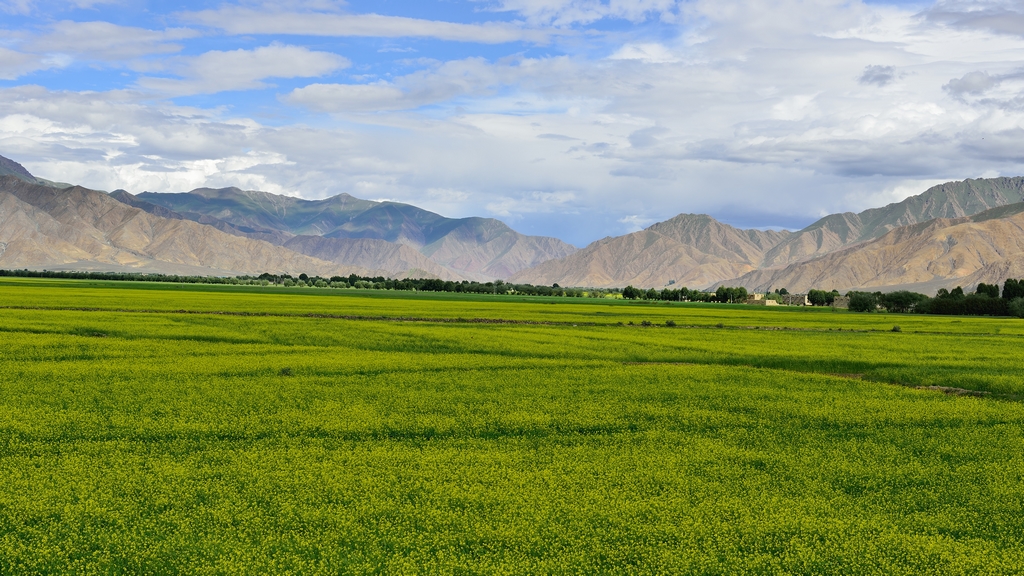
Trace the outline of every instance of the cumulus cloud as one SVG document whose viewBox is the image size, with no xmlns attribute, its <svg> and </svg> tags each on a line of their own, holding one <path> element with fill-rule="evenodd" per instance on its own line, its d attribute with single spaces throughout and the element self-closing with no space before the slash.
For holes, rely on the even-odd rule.
<svg viewBox="0 0 1024 576">
<path fill-rule="evenodd" d="M 349 66 L 350 62 L 345 58 L 332 53 L 315 51 L 302 47 L 273 44 L 252 50 L 210 51 L 195 57 L 183 57 L 171 62 L 168 67 L 180 78 L 143 77 L 138 82 L 140 87 L 170 95 L 201 94 L 235 90 L 262 88 L 268 86 L 262 81 L 269 78 L 293 78 L 321 76 Z"/>
<path fill-rule="evenodd" d="M 885 86 L 892 83 L 896 80 L 896 69 L 894 66 L 868 65 L 865 68 L 858 81 L 862 84 L 869 85 Z"/>
<path fill-rule="evenodd" d="M 389 37 L 409 37 L 432 38 L 444 40 L 493 44 L 521 41 L 543 43 L 548 41 L 553 32 L 527 29 L 512 24 L 500 23 L 469 24 L 374 14 L 341 14 L 325 12 L 294 11 L 255 9 L 236 6 L 226 6 L 218 9 L 183 13 L 178 16 L 184 21 L 220 29 L 232 34 L 287 34 L 321 36 Z"/>
<path fill-rule="evenodd" d="M 982 71 L 974 71 L 966 74 L 959 78 L 952 79 L 942 87 L 954 97 L 962 97 L 966 95 L 980 95 L 1000 84 L 1000 79 L 991 76 L 987 73 Z"/>
</svg>

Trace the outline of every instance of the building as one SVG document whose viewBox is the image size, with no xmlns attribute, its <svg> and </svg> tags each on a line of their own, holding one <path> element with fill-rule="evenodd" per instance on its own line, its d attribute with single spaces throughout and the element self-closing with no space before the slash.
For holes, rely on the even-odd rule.
<svg viewBox="0 0 1024 576">
<path fill-rule="evenodd" d="M 751 305 L 762 306 L 774 306 L 778 305 L 778 302 L 772 299 L 765 298 L 765 294 L 760 294 L 757 293 L 753 294 L 749 294 L 745 304 Z"/>
<path fill-rule="evenodd" d="M 811 305 L 806 294 L 786 294 L 782 296 L 784 305 L 793 306 L 809 306 Z"/>
<path fill-rule="evenodd" d="M 836 296 L 834 300 L 832 305 L 833 309 L 849 309 L 850 296 Z"/>
</svg>

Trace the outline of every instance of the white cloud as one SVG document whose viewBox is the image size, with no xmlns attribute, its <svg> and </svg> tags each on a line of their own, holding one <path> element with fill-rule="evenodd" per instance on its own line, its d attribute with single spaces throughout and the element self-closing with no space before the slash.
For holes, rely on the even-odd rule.
<svg viewBox="0 0 1024 576">
<path fill-rule="evenodd" d="M 489 8 L 494 10 L 518 13 L 530 23 L 536 25 L 550 25 L 561 26 L 592 23 L 605 18 L 624 19 L 633 22 L 640 22 L 652 17 L 664 18 L 675 15 L 680 3 L 676 0 L 500 0 Z"/>
<path fill-rule="evenodd" d="M 365 85 L 333 84 L 311 84 L 305 87 L 293 90 L 285 99 L 289 103 L 301 105 L 316 111 L 327 112 L 369 112 L 395 110 L 417 107 L 416 103 L 406 99 L 406 94 L 394 86 L 382 83 Z"/>
<path fill-rule="evenodd" d="M 31 13 L 35 3 L 33 0 L 0 0 L 0 11 L 10 14 L 22 15 Z"/>
<path fill-rule="evenodd" d="M 956 97 L 961 97 L 965 95 L 980 95 L 1000 84 L 1000 79 L 991 76 L 985 72 L 981 71 L 974 71 L 966 74 L 961 77 L 950 80 L 943 88 Z"/>
<path fill-rule="evenodd" d="M 331 77 L 289 92 L 283 101 L 335 117 L 314 115 L 305 125 L 270 126 L 212 111 L 155 103 L 136 92 L 70 93 L 31 88 L 0 90 L 0 152 L 20 160 L 44 177 L 109 188 L 183 190 L 203 184 L 232 185 L 316 197 L 342 192 L 422 204 L 450 216 L 497 214 L 534 233 L 555 234 L 579 244 L 684 212 L 706 212 L 738 225 L 800 227 L 823 213 L 865 208 L 919 192 L 935 181 L 1024 172 L 1019 142 L 1024 135 L 1024 37 L 933 17 L 905 9 L 838 0 L 725 1 L 696 0 L 681 7 L 675 38 L 662 27 L 655 41 L 643 30 L 585 36 L 594 42 L 568 56 L 455 59 L 445 62 L 411 62 L 421 70 L 392 76 L 362 69 L 344 85 Z M 263 86 L 269 77 L 320 77 L 348 64 L 335 55 L 291 45 L 167 59 L 165 67 L 176 79 L 143 78 L 139 85 L 172 94 Z M 537 25 L 562 24 L 586 7 L 651 19 L 663 15 L 609 3 L 538 2 L 519 6 Z"/>
<path fill-rule="evenodd" d="M 211 51 L 195 57 L 182 57 L 170 62 L 169 67 L 181 79 L 171 78 L 143 77 L 138 81 L 140 87 L 170 95 L 213 93 L 231 90 L 242 90 L 262 88 L 268 86 L 262 81 L 268 78 L 292 78 L 321 76 L 349 66 L 350 62 L 345 58 L 332 53 L 315 51 L 302 47 L 273 44 L 252 50 Z"/>
<path fill-rule="evenodd" d="M 667 47 L 662 44 L 656 43 L 631 43 L 623 46 L 610 56 L 609 59 L 628 60 L 637 60 L 649 63 L 666 63 L 677 62 L 681 59 Z"/>
<path fill-rule="evenodd" d="M 514 197 L 500 197 L 489 202 L 485 206 L 486 210 L 492 214 L 508 218 L 520 217 L 524 214 L 536 213 L 565 212 L 567 206 L 576 199 L 575 193 L 568 191 L 546 192 L 535 191 Z"/>
<path fill-rule="evenodd" d="M 35 0 L 0 0 L 0 12 L 4 12 L 9 14 L 26 15 L 43 12 L 49 9 L 52 3 Z M 70 5 L 79 8 L 92 8 L 98 5 L 109 4 L 116 4 L 124 0 L 71 0 L 64 2 L 60 2 L 61 8 L 64 5 Z"/>
<path fill-rule="evenodd" d="M 198 32 L 182 28 L 159 31 L 133 27 L 121 26 L 101 21 L 85 22 L 61 21 L 52 25 L 49 32 L 32 38 L 23 44 L 23 48 L 27 51 L 44 54 L 62 53 L 71 55 L 76 59 L 127 60 L 151 54 L 173 53 L 181 50 L 182 46 L 171 42 L 196 37 Z"/>
<path fill-rule="evenodd" d="M 178 16 L 185 21 L 220 29 L 232 34 L 288 34 L 320 36 L 388 37 L 415 37 L 490 44 L 524 41 L 539 43 L 546 43 L 553 32 L 527 29 L 512 24 L 500 23 L 468 24 L 373 14 L 341 14 L 325 12 L 291 12 L 283 10 L 264 10 L 232 6 L 216 9 L 183 13 Z"/>
<path fill-rule="evenodd" d="M 54 62 L 45 60 L 41 57 L 37 55 L 23 53 L 0 47 L 0 79 L 7 80 L 12 80 L 31 72 L 52 67 L 56 65 Z"/>
<path fill-rule="evenodd" d="M 626 225 L 629 232 L 635 232 L 645 228 L 654 222 L 654 220 L 636 215 L 629 215 L 619 219 L 618 222 Z"/>
</svg>

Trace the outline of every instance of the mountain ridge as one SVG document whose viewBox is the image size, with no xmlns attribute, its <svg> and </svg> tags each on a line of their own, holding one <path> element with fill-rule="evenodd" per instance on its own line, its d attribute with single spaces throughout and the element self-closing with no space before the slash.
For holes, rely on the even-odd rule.
<svg viewBox="0 0 1024 576">
<path fill-rule="evenodd" d="M 973 289 L 979 282 L 998 283 L 1013 275 L 1024 275 L 1024 202 L 994 208 L 974 215 L 955 218 L 938 218 L 893 229 L 878 238 L 829 253 L 808 261 L 794 263 L 782 268 L 760 269 L 723 283 L 763 292 L 771 287 L 785 287 L 792 292 L 805 292 L 812 288 L 848 290 L 870 290 L 908 286 L 927 286 L 933 289 L 961 286 Z"/>
<path fill-rule="evenodd" d="M 563 259 L 549 261 L 513 275 L 510 281 L 571 286 L 613 287 L 631 285 L 650 287 L 676 283 L 693 286 L 704 286 L 721 277 L 734 277 L 755 269 L 765 250 L 787 238 L 790 233 L 785 231 L 741 230 L 720 222 L 705 214 L 680 214 L 668 220 L 657 223 L 643 230 L 616 237 L 606 237 Z"/>
<path fill-rule="evenodd" d="M 376 271 L 361 268 L 340 266 L 264 242 L 230 235 L 211 227 L 186 220 L 163 218 L 122 203 L 104 193 L 78 186 L 62 189 L 32 183 L 12 175 L 0 176 L 0 242 L 0 267 L 16 267 L 66 265 L 83 262 L 131 268 L 156 267 L 162 264 L 209 270 L 209 274 L 258 274 L 264 272 L 298 273 L 303 272 L 324 275 L 371 274 Z"/>
<path fill-rule="evenodd" d="M 257 191 L 247 191 L 236 188 L 201 188 L 185 193 L 164 193 L 144 192 L 134 196 L 138 200 L 168 209 L 195 220 L 194 215 L 206 215 L 239 229 L 247 227 L 275 230 L 290 235 L 346 239 L 369 238 L 410 246 L 449 271 L 453 278 L 490 279 L 506 277 L 521 269 L 575 252 L 576 248 L 556 238 L 522 235 L 497 219 L 475 217 L 452 219 L 405 203 L 365 201 L 344 193 L 321 200 L 307 200 Z"/>
</svg>

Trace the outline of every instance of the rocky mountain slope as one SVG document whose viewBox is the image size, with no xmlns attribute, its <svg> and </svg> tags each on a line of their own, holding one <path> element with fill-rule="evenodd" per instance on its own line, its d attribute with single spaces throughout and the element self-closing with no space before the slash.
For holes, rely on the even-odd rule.
<svg viewBox="0 0 1024 576">
<path fill-rule="evenodd" d="M 385 276 L 397 278 L 439 278 L 445 280 L 461 281 L 465 278 L 438 264 L 411 247 L 405 245 L 372 238 L 328 238 L 320 236 L 302 235 L 293 237 L 282 245 L 286 248 L 304 254 L 341 265 L 380 269 L 386 272 Z"/>
<path fill-rule="evenodd" d="M 512 281 L 551 284 L 605 287 L 632 285 L 640 287 L 663 287 L 671 280 L 695 288 L 711 288 L 724 283 L 742 283 L 748 287 L 785 286 L 791 290 L 801 289 L 805 281 L 792 278 L 793 286 L 786 286 L 789 276 L 777 274 L 788 266 L 838 252 L 849 253 L 901 227 L 943 219 L 964 218 L 995 208 L 1024 201 L 1024 177 L 967 180 L 935 186 L 921 194 L 887 206 L 862 212 L 830 215 L 795 233 L 736 229 L 716 221 L 709 216 L 681 215 L 638 232 L 619 237 L 602 239 L 565 258 L 549 261 L 511 276 Z M 824 268 L 809 286 L 837 286 L 864 279 L 847 270 Z M 937 282 L 936 276 L 922 271 L 918 276 L 932 283 Z M 909 281 L 909 277 L 892 272 L 890 280 Z"/>
<path fill-rule="evenodd" d="M 202 188 L 186 193 L 142 193 L 134 196 L 140 207 L 157 206 L 170 210 L 190 220 L 201 221 L 201 217 L 212 218 L 211 225 L 226 224 L 246 234 L 254 233 L 311 236 L 342 239 L 375 239 L 411 247 L 448 271 L 451 276 L 479 279 L 505 278 L 522 269 L 576 252 L 576 248 L 555 238 L 522 235 L 496 219 L 476 218 L 451 219 L 407 204 L 363 200 L 344 194 L 321 200 L 308 200 L 234 188 L 214 189 Z M 384 269 L 395 269 L 400 266 L 379 262 Z M 288 238 L 272 240 L 284 245 Z M 300 247 L 313 244 L 302 242 Z"/>
<path fill-rule="evenodd" d="M 692 288 L 713 288 L 721 284 L 746 286 L 750 291 L 782 286 L 796 293 L 810 288 L 867 289 L 907 287 L 930 293 L 939 287 L 968 286 L 1024 274 L 1024 178 L 975 179 L 947 183 L 883 208 L 828 216 L 797 232 L 735 229 L 706 215 L 683 214 L 635 233 L 598 240 L 581 251 L 556 239 L 521 235 L 497 220 L 482 218 L 450 219 L 407 204 L 362 200 L 345 194 L 316 201 L 236 189 L 201 189 L 181 194 L 103 193 L 36 178 L 17 163 L 0 156 L 0 267 L 144 270 L 196 274 L 225 274 L 275 272 L 404 277 L 436 277 L 448 280 L 501 278 L 514 282 L 604 287 L 685 285 Z"/>
<path fill-rule="evenodd" d="M 0 156 L 0 176 L 13 176 L 26 182 L 34 184 L 39 184 L 42 182 L 39 181 L 20 164 L 7 158 Z"/>
<path fill-rule="evenodd" d="M 182 219 L 162 218 L 118 201 L 104 193 L 76 186 L 64 189 L 33 183 L 14 175 L 0 176 L 0 268 L 72 266 L 91 270 L 101 263 L 117 269 L 141 269 L 174 273 L 239 274 L 258 274 L 264 272 L 304 273 L 324 275 L 373 274 L 374 270 L 340 265 L 301 254 L 266 242 L 224 233 L 213 227 Z"/>
<path fill-rule="evenodd" d="M 875 239 L 898 227 L 916 224 L 938 218 L 957 218 L 973 215 L 997 207 L 1024 201 L 1024 177 L 1009 178 L 973 179 L 942 184 L 899 202 L 857 213 L 849 212 L 829 215 L 794 234 L 767 252 L 759 267 L 770 268 L 810 259 L 859 243 Z"/>
<path fill-rule="evenodd" d="M 683 214 L 640 231 L 622 236 L 602 239 L 565 258 L 549 261 L 513 275 L 511 281 L 538 284 L 556 283 L 565 286 L 621 287 L 629 284 L 646 287 L 666 285 L 670 282 L 691 287 L 703 287 L 725 278 L 732 278 L 756 269 L 767 251 L 788 238 L 791 233 L 784 231 L 741 230 L 719 222 L 707 215 Z"/>
<path fill-rule="evenodd" d="M 942 287 L 951 288 L 958 285 L 972 288 L 980 282 L 1000 283 L 1008 277 L 1024 276 L 1024 203 L 1016 203 L 962 218 L 940 218 L 894 229 L 874 240 L 830 253 L 812 260 L 792 264 L 783 268 L 758 270 L 723 283 L 745 287 L 749 290 L 762 291 L 770 287 L 784 287 L 793 292 L 805 292 L 811 288 L 847 290 L 904 287 L 931 293 Z"/>
</svg>

